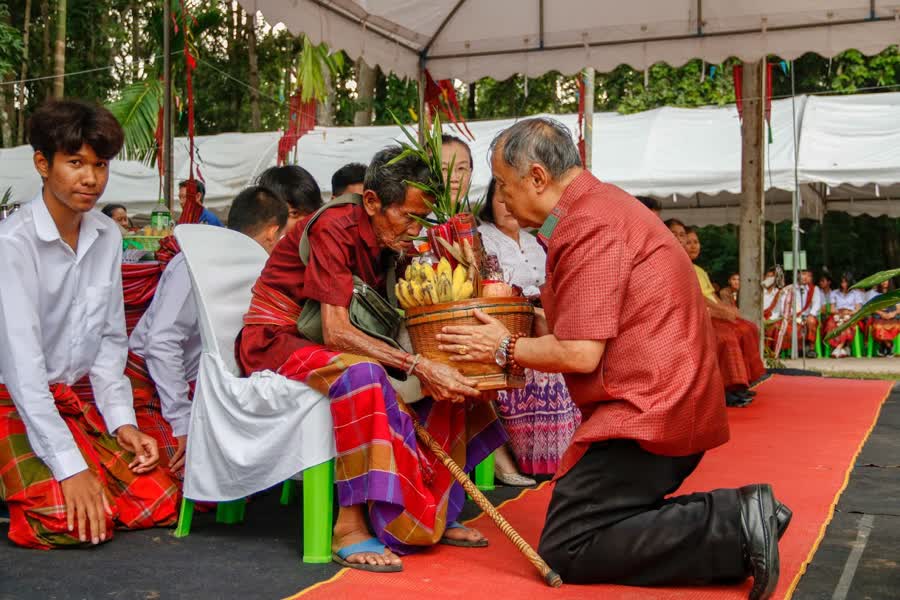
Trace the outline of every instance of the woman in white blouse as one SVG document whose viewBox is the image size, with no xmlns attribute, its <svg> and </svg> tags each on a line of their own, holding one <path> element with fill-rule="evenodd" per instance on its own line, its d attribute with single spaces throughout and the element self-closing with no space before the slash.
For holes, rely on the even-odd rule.
<svg viewBox="0 0 900 600">
<path fill-rule="evenodd" d="M 581 423 L 581 414 L 570 397 L 561 374 L 537 372 L 529 369 L 525 372 L 526 388 L 499 392 L 497 402 L 498 412 L 510 437 L 511 449 L 522 472 L 533 474 L 554 474 L 576 428 Z M 540 288 L 544 284 L 546 254 L 533 235 L 520 227 L 502 202 L 494 198 L 494 183 L 492 180 L 480 217 L 482 223 L 479 227 L 485 252 L 497 256 L 507 282 L 522 289 L 525 296 L 535 302 L 539 302 Z M 498 451 L 497 456 L 497 476 L 502 482 L 523 484 L 515 471 L 515 464 Z"/>
<path fill-rule="evenodd" d="M 857 311 L 865 301 L 863 294 L 860 290 L 850 290 L 855 281 L 851 273 L 844 273 L 841 278 L 839 289 L 831 291 L 831 308 L 833 313 L 827 320 L 825 330 L 827 334 L 847 320 Z M 832 356 L 836 358 L 849 356 L 849 352 L 846 347 L 854 338 L 859 325 L 855 325 L 846 330 L 840 335 L 828 341 L 833 347 Z"/>
</svg>

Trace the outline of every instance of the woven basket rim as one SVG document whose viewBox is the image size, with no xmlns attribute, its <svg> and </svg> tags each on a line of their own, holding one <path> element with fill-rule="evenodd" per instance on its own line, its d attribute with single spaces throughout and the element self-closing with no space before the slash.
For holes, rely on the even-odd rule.
<svg viewBox="0 0 900 600">
<path fill-rule="evenodd" d="M 473 298 L 431 305 L 411 307 L 405 310 L 406 319 L 431 315 L 473 310 L 480 307 L 501 308 L 505 307 L 522 308 L 527 308 L 529 312 L 534 313 L 534 306 L 520 295 L 513 297 L 501 297 Z"/>
</svg>

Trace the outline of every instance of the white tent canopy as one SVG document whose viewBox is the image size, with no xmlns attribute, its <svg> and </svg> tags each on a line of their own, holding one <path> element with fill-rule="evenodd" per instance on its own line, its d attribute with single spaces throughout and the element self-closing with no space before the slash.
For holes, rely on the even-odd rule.
<svg viewBox="0 0 900 600">
<path fill-rule="evenodd" d="M 295 33 L 306 33 L 314 43 L 323 42 L 402 76 L 416 77 L 422 64 L 437 78 L 458 78 L 469 82 L 485 76 L 503 79 L 517 73 L 535 76 L 554 69 L 568 74 L 589 66 L 605 72 L 625 63 L 639 70 L 661 61 L 677 66 L 697 57 L 716 64 L 734 55 L 749 62 L 771 54 L 792 60 L 809 51 L 830 57 L 851 47 L 872 55 L 897 42 L 900 32 L 900 2 L 893 0 L 646 0 L 634 3 L 611 0 L 461 0 L 239 0 L 247 11 L 260 11 L 270 24 L 282 23 Z"/>
<path fill-rule="evenodd" d="M 734 106 L 685 109 L 668 107 L 631 115 L 606 113 L 594 114 L 593 143 L 593 171 L 602 179 L 617 184 L 635 195 L 653 195 L 662 201 L 667 214 L 697 225 L 739 222 L 741 145 L 739 120 Z M 800 154 L 798 169 L 805 217 L 822 218 L 824 208 L 862 214 L 900 216 L 900 92 L 868 95 L 796 98 Z M 278 132 L 244 134 L 236 133 L 196 138 L 201 170 L 207 185 L 207 204 L 214 209 L 225 209 L 233 197 L 276 160 Z M 379 149 L 402 137 L 398 126 L 381 127 L 317 127 L 298 142 L 298 162 L 313 174 L 328 198 L 332 173 L 347 162 L 367 162 Z M 794 168 L 791 99 L 773 101 L 772 114 L 773 143 L 769 145 L 766 163 L 767 220 L 789 220 Z M 131 213 L 149 213 L 160 194 L 157 170 L 134 162 L 113 161 L 111 179 L 102 201 L 126 204 Z M 14 201 L 27 201 L 39 190 L 40 182 L 31 164 L 32 148 L 25 146 L 0 151 L 0 187 L 12 186 Z M 471 144 L 475 162 L 472 196 L 481 197 L 491 177 L 486 158 L 490 141 L 514 120 L 476 121 L 469 124 L 477 140 Z M 179 138 L 176 143 L 176 178 L 187 177 L 187 141 Z M 576 115 L 555 115 L 574 132 Z"/>
</svg>

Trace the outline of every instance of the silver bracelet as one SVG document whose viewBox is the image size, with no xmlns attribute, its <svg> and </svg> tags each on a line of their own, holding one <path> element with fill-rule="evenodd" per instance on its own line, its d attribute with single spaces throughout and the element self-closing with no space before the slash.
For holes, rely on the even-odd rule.
<svg viewBox="0 0 900 600">
<path fill-rule="evenodd" d="M 406 375 L 411 375 L 418 364 L 422 358 L 420 354 L 413 355 L 412 363 L 406 371 Z"/>
</svg>

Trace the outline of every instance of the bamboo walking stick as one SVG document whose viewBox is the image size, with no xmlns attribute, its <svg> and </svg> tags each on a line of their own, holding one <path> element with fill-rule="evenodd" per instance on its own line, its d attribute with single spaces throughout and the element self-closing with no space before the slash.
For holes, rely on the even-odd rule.
<svg viewBox="0 0 900 600">
<path fill-rule="evenodd" d="M 547 585 L 556 588 L 561 586 L 562 580 L 524 539 L 520 536 L 491 503 L 473 483 L 465 473 L 443 449 L 440 445 L 419 422 L 412 410 L 408 410 L 418 437 L 444 465 L 479 507 L 492 518 L 496 525 L 510 540 L 515 546 L 535 567 L 540 573 Z"/>
</svg>

